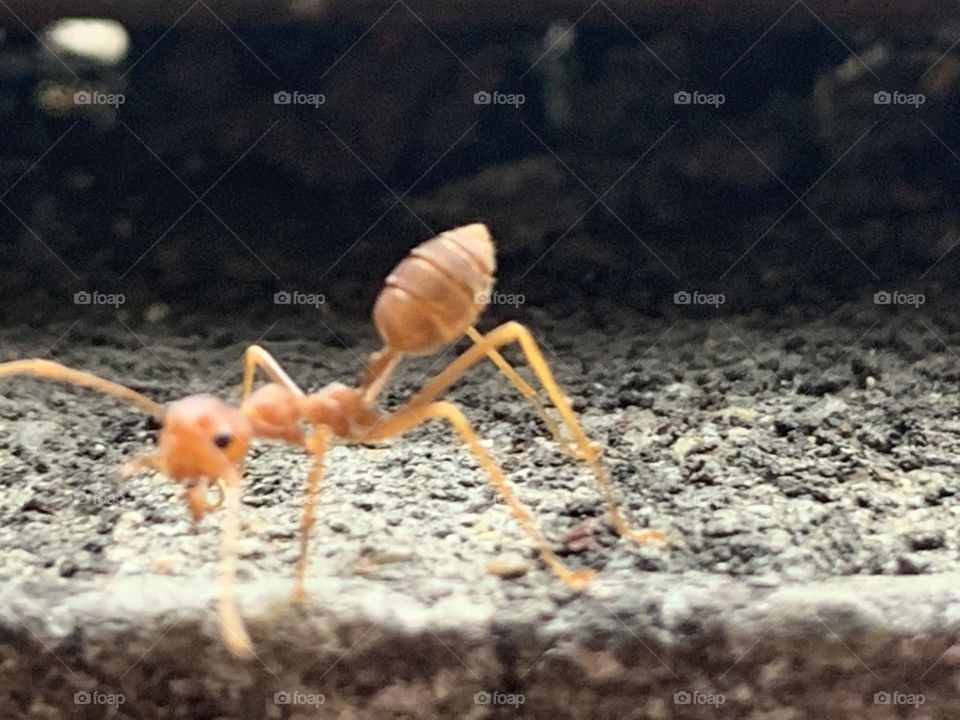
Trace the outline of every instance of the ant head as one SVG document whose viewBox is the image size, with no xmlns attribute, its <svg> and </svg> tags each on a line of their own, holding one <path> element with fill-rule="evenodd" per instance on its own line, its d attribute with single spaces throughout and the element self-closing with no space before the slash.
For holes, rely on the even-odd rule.
<svg viewBox="0 0 960 720">
<path fill-rule="evenodd" d="M 173 402 L 167 407 L 157 449 L 167 475 L 174 479 L 181 480 L 200 478 L 221 479 L 243 462 L 248 450 L 252 430 L 249 422 L 240 410 L 210 395 L 195 395 Z"/>
</svg>

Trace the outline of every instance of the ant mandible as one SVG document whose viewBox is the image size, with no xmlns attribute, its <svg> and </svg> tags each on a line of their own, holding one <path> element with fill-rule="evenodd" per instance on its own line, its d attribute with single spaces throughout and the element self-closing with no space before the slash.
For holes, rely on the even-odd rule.
<svg viewBox="0 0 960 720">
<path fill-rule="evenodd" d="M 41 358 L 0 363 L 0 377 L 23 374 L 59 380 L 102 392 L 128 401 L 156 418 L 162 424 L 155 450 L 124 465 L 126 471 L 154 470 L 184 485 L 184 500 L 195 521 L 224 504 L 218 584 L 218 617 L 225 644 L 237 656 L 248 656 L 253 649 L 236 604 L 235 581 L 242 483 L 245 459 L 252 439 L 272 439 L 305 449 L 313 458 L 307 478 L 299 534 L 300 547 L 293 596 L 298 602 L 304 598 L 309 542 L 326 451 L 334 441 L 356 444 L 388 440 L 431 420 L 445 420 L 459 436 L 554 574 L 572 588 L 583 588 L 596 573 L 590 569 L 571 570 L 558 557 L 457 404 L 437 399 L 478 362 L 487 356 L 533 406 L 563 451 L 591 467 L 602 494 L 615 531 L 637 542 L 667 539 L 662 530 L 633 530 L 620 513 L 596 446 L 587 438 L 530 331 L 519 322 L 508 322 L 483 335 L 473 327 L 487 303 L 494 283 L 495 257 L 493 241 L 485 225 L 477 223 L 449 230 L 416 246 L 388 277 L 373 309 L 373 321 L 385 346 L 370 355 L 360 382 L 356 387 L 334 382 L 313 393 L 304 393 L 266 350 L 256 344 L 245 351 L 241 404 L 237 408 L 211 395 L 193 395 L 163 406 L 127 387 Z M 382 412 L 375 403 L 402 356 L 431 356 L 466 335 L 475 343 L 398 408 Z M 531 387 L 497 350 L 516 342 L 572 438 L 572 446 Z M 259 368 L 270 381 L 254 390 L 255 373 Z M 210 504 L 207 493 L 212 486 L 219 494 L 218 501 Z"/>
</svg>

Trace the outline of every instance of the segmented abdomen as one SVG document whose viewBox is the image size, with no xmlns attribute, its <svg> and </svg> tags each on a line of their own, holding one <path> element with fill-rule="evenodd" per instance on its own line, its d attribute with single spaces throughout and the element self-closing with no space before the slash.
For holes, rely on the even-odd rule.
<svg viewBox="0 0 960 720">
<path fill-rule="evenodd" d="M 493 240 L 486 225 L 477 223 L 449 230 L 417 246 L 389 275 L 374 307 L 373 319 L 379 333 L 386 344 L 397 351 L 415 355 L 430 355 L 462 336 L 474 323 L 487 304 L 494 280 L 495 256 Z"/>
</svg>

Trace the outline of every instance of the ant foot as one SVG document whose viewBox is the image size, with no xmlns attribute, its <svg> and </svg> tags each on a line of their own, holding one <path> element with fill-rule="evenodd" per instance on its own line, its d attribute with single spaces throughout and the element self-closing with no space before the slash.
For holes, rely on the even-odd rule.
<svg viewBox="0 0 960 720">
<path fill-rule="evenodd" d="M 597 442 L 591 442 L 589 452 L 585 452 L 577 445 L 568 441 L 564 438 L 556 438 L 556 442 L 560 447 L 563 453 L 575 461 L 582 462 L 590 462 L 599 458 L 602 452 L 602 448 Z"/>
<path fill-rule="evenodd" d="M 116 475 L 121 480 L 125 480 L 129 479 L 143 470 L 143 466 L 139 464 L 137 460 L 130 460 L 116 467 Z"/>
<path fill-rule="evenodd" d="M 244 634 L 242 637 L 237 637 L 225 638 L 225 642 L 231 654 L 238 659 L 250 659 L 253 655 L 253 647 L 250 638 Z"/>
<path fill-rule="evenodd" d="M 158 470 L 156 457 L 152 453 L 134 458 L 124 463 L 117 468 L 117 473 L 122 480 L 128 479 L 137 474 L 147 471 L 154 471 Z"/>
<path fill-rule="evenodd" d="M 567 571 L 561 575 L 561 579 L 570 587 L 577 590 L 583 590 L 597 575 L 596 571 L 588 568 L 584 568 L 574 571 Z"/>
<path fill-rule="evenodd" d="M 625 534 L 630 540 L 636 543 L 641 544 L 653 541 L 663 542 L 667 542 L 668 538 L 664 531 L 652 529 L 647 529 L 643 530 L 630 530 Z"/>
<path fill-rule="evenodd" d="M 252 642 L 238 615 L 235 614 L 235 608 L 226 610 L 221 609 L 220 626 L 221 636 L 225 645 L 232 656 L 238 659 L 249 659 L 254 655 Z"/>
<path fill-rule="evenodd" d="M 565 453 L 574 460 L 580 462 L 587 462 L 592 458 L 575 446 L 567 444 L 562 446 Z"/>
<path fill-rule="evenodd" d="M 294 588 L 291 594 L 291 602 L 295 604 L 301 604 L 305 602 L 307 597 L 306 591 L 302 583 L 297 583 Z"/>
</svg>

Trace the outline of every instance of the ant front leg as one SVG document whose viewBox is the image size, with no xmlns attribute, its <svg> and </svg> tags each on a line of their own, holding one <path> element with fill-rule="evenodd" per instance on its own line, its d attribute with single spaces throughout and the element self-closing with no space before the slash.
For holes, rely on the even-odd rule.
<svg viewBox="0 0 960 720">
<path fill-rule="evenodd" d="M 165 415 L 164 407 L 145 396 L 127 387 L 87 372 L 73 369 L 56 362 L 42 359 L 26 359 L 0 363 L 0 377 L 26 375 L 59 381 L 90 389 L 127 401 L 162 422 Z"/>
<path fill-rule="evenodd" d="M 223 476 L 212 481 L 220 498 L 213 504 L 207 500 L 208 483 L 205 479 L 184 487 L 184 496 L 195 525 L 207 513 L 225 505 L 225 510 L 221 523 L 221 555 L 217 586 L 217 598 L 218 624 L 223 641 L 233 656 L 243 659 L 249 658 L 253 653 L 251 641 L 239 612 L 236 595 L 236 571 L 240 530 L 240 514 L 242 490 L 242 470 L 233 469 Z M 122 470 L 126 472 L 134 472 L 142 470 L 164 471 L 160 456 L 156 454 L 147 454 L 127 463 Z"/>
<path fill-rule="evenodd" d="M 355 440 L 359 442 L 369 442 L 383 440 L 404 434 L 411 429 L 432 419 L 441 419 L 448 422 L 467 446 L 471 453 L 503 500 L 510 508 L 513 515 L 536 546 L 545 564 L 562 580 L 571 587 L 581 589 L 596 575 L 592 569 L 573 570 L 567 567 L 551 549 L 545 537 L 535 524 L 530 512 L 517 497 L 498 464 L 483 446 L 468 420 L 455 404 L 448 402 L 434 402 L 429 404 L 402 408 L 384 417 Z"/>
<path fill-rule="evenodd" d="M 236 595 L 236 571 L 238 552 L 237 547 L 240 534 L 240 516 L 242 480 L 239 472 L 231 472 L 223 481 L 222 486 L 225 508 L 221 531 L 221 557 L 217 589 L 217 604 L 220 632 L 226 646 L 235 657 L 248 658 L 253 654 L 252 643 L 239 611 Z"/>
<path fill-rule="evenodd" d="M 578 453 L 591 468 L 607 507 L 610 521 L 618 533 L 636 542 L 646 542 L 652 540 L 666 540 L 666 535 L 662 531 L 649 529 L 639 530 L 632 528 L 622 516 L 613 493 L 612 485 L 600 460 L 597 449 L 584 432 L 568 400 L 557 383 L 538 345 L 529 330 L 518 322 L 507 322 L 475 340 L 475 344 L 452 362 L 413 396 L 407 405 L 411 407 L 426 406 L 448 389 L 469 370 L 492 351 L 511 343 L 517 343 L 531 368 L 570 432 L 577 447 Z"/>
<path fill-rule="evenodd" d="M 195 528 L 199 522 L 206 514 L 217 511 L 225 502 L 224 480 L 218 478 L 210 482 L 205 477 L 184 482 L 181 496 L 185 503 L 189 512 Z M 164 456 L 159 452 L 155 451 L 137 457 L 124 463 L 119 469 L 118 473 L 121 479 L 127 479 L 140 472 L 147 472 L 158 473 L 169 476 Z M 217 495 L 217 499 L 212 502 L 208 499 L 211 484 Z"/>
<path fill-rule="evenodd" d="M 303 397 L 304 393 L 281 367 L 279 363 L 266 349 L 258 345 L 250 345 L 244 353 L 244 367 L 241 402 L 247 399 L 252 391 L 255 377 L 256 369 L 259 368 L 269 377 L 271 381 L 282 386 L 296 396 Z"/>
</svg>

